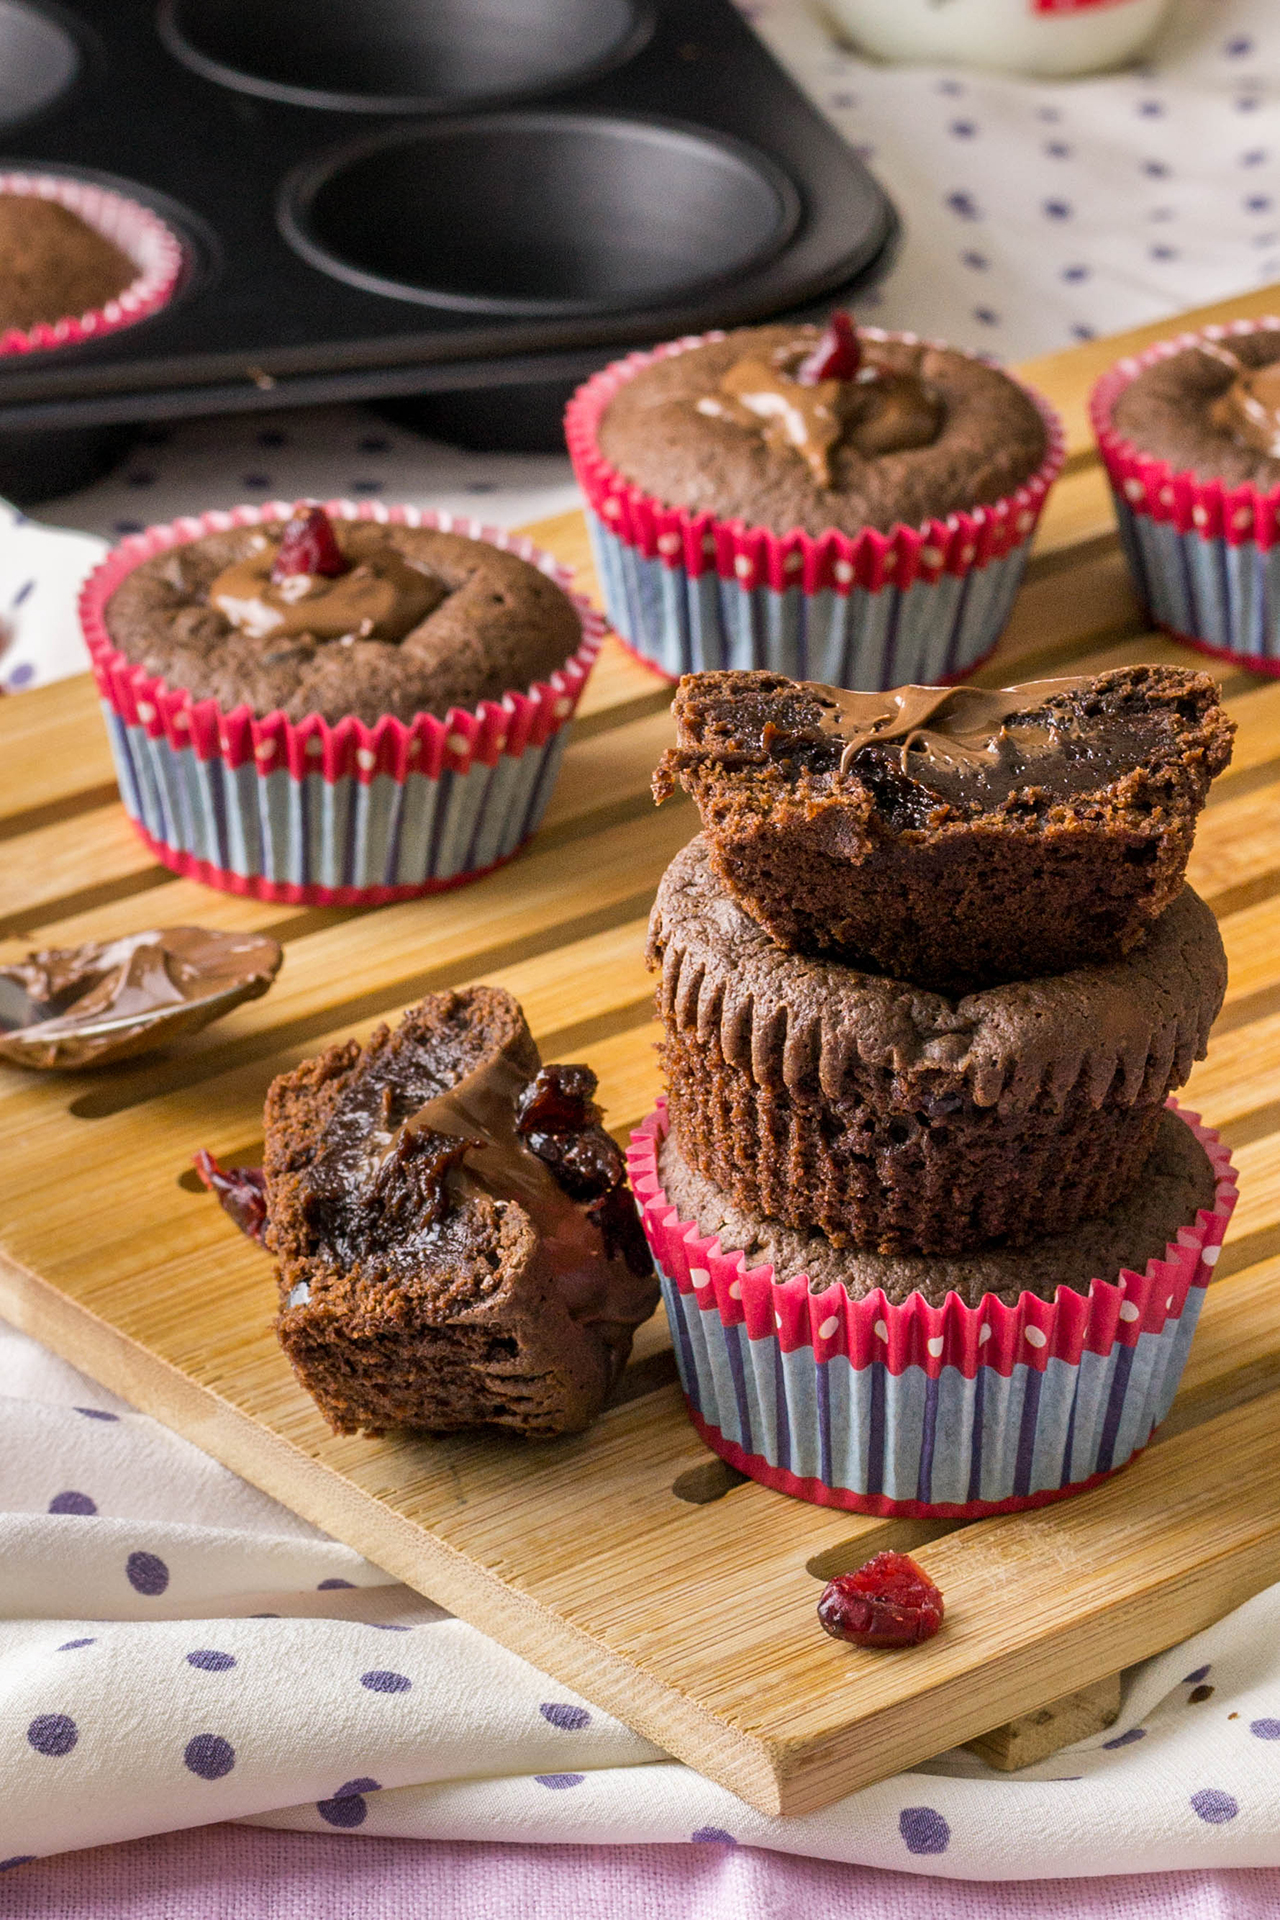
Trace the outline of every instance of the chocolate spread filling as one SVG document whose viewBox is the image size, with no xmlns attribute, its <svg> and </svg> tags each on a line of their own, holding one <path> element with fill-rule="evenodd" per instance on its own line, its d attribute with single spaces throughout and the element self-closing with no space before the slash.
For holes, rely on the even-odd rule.
<svg viewBox="0 0 1280 1920">
<path fill-rule="evenodd" d="M 1230 366 L 1234 375 L 1231 384 L 1210 407 L 1210 419 L 1214 427 L 1227 434 L 1238 444 L 1273 458 L 1280 457 L 1280 360 L 1255 368 L 1248 367 L 1219 342 L 1200 342 L 1200 350 Z"/>
<path fill-rule="evenodd" d="M 342 546 L 350 567 L 340 574 L 301 572 L 280 577 L 276 565 L 281 543 L 261 534 L 249 556 L 222 569 L 209 588 L 209 601 L 234 627 L 258 640 L 309 635 L 319 641 L 352 641 L 359 638 L 399 642 L 449 595 L 445 581 L 415 564 L 382 537 L 376 524 L 345 529 Z"/>
<path fill-rule="evenodd" d="M 421 1095 L 371 1074 L 351 1087 L 328 1123 L 326 1146 L 310 1168 L 310 1228 L 339 1264 L 349 1268 L 376 1249 L 384 1266 L 411 1271 L 431 1248 L 446 1217 L 478 1192 L 519 1204 L 535 1227 L 544 1260 L 573 1319 L 634 1324 L 635 1279 L 650 1281 L 652 1261 L 626 1181 L 624 1156 L 602 1126 L 593 1098 L 597 1077 L 583 1066 L 542 1066 L 534 1075 L 506 1050 L 423 1101 Z M 247 1217 L 235 1176 L 255 1170 L 222 1170 L 206 1155 L 197 1158 L 202 1178 L 245 1232 L 261 1237 Z M 307 1295 L 295 1288 L 286 1305 L 300 1305 Z"/>
<path fill-rule="evenodd" d="M 751 355 L 732 364 L 720 380 L 718 395 L 703 397 L 696 402 L 698 411 L 761 432 L 768 446 L 796 451 L 805 460 L 820 486 L 831 486 L 831 455 L 841 445 L 851 446 L 867 459 L 932 444 L 941 432 L 945 411 L 941 395 L 915 371 L 895 372 L 864 362 L 852 378 L 800 379 L 808 344 L 801 342 L 774 355 L 769 362 Z"/>
</svg>

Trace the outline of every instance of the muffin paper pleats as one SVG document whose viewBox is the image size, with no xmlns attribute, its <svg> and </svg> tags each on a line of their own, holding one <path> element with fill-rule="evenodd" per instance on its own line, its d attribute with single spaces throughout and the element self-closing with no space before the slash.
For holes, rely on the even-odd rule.
<svg viewBox="0 0 1280 1920">
<path fill-rule="evenodd" d="M 275 502 L 179 520 L 128 538 L 88 577 L 79 608 L 107 723 L 125 808 L 144 841 L 166 866 L 222 890 L 293 904 L 374 905 L 443 889 L 477 877 L 507 859 L 536 829 L 552 790 L 567 737 L 567 728 L 604 637 L 604 619 L 570 588 L 570 575 L 525 539 L 449 514 L 337 500 L 323 503 L 331 517 L 436 528 L 487 541 L 537 566 L 567 592 L 582 622 L 582 644 L 550 678 L 469 711 L 454 707 L 444 719 L 420 713 L 409 726 L 389 715 L 370 728 L 352 716 L 331 725 L 316 714 L 294 723 L 278 712 L 257 719 L 247 706 L 226 713 L 214 700 L 197 701 L 125 659 L 109 638 L 102 612 L 126 573 L 158 551 L 236 526 L 289 519 L 295 505 Z"/>
<path fill-rule="evenodd" d="M 743 1252 L 727 1253 L 668 1202 L 657 1163 L 668 1127 L 665 1100 L 632 1135 L 629 1172 L 659 1271 L 683 1389 L 693 1423 L 708 1445 L 753 1479 L 813 1503 L 877 1514 L 964 1518 L 1040 1505 L 1079 1490 L 1126 1464 L 1144 1445 L 1172 1403 L 1236 1197 L 1236 1176 L 1226 1149 L 1198 1117 L 1168 1102 L 1204 1147 L 1216 1176 L 1215 1200 L 1144 1270 L 1095 1279 L 1087 1296 L 1062 1286 L 1051 1303 L 1025 1292 L 1012 1308 L 991 1294 L 971 1309 L 954 1292 L 936 1309 L 918 1293 L 896 1306 L 879 1290 L 855 1301 L 837 1284 L 815 1294 L 804 1274 L 779 1284 L 770 1265 L 747 1268 Z"/>
<path fill-rule="evenodd" d="M 1249 484 L 1231 487 L 1218 480 L 1206 480 L 1145 453 L 1114 429 L 1112 418 L 1119 395 L 1145 367 L 1195 346 L 1200 340 L 1223 341 L 1253 332 L 1280 330 L 1280 318 L 1265 318 L 1214 325 L 1159 342 L 1142 353 L 1123 359 L 1096 383 L 1089 401 L 1091 423 L 1110 480 L 1123 546 L 1138 591 L 1156 623 L 1195 648 L 1263 673 L 1280 674 L 1280 489 L 1264 492 Z"/>
<path fill-rule="evenodd" d="M 0 194 L 29 196 L 58 202 L 115 245 L 136 265 L 137 277 L 105 306 L 26 328 L 10 328 L 0 333 L 0 354 L 22 354 L 83 343 L 117 331 L 155 313 L 172 298 L 182 276 L 186 258 L 181 241 L 152 210 L 106 187 L 61 175 L 8 171 L 0 173 Z"/>
<path fill-rule="evenodd" d="M 618 388 L 655 360 L 724 336 L 714 333 L 676 341 L 607 366 L 577 391 L 566 412 L 566 436 L 577 479 L 585 492 L 588 527 L 610 621 L 634 653 L 669 678 L 697 670 L 768 668 L 794 677 L 879 691 L 907 682 L 939 684 L 965 676 L 989 654 L 1007 621 L 1045 497 L 1063 462 L 1065 442 L 1058 417 L 1040 396 L 1025 388 L 1044 420 L 1048 450 L 1039 469 L 1006 498 L 915 527 L 867 528 L 852 537 L 833 529 L 816 537 L 795 528 L 784 534 L 666 505 L 628 482 L 599 452 L 596 428 Z M 917 335 L 859 329 L 869 339 L 915 342 Z"/>
</svg>

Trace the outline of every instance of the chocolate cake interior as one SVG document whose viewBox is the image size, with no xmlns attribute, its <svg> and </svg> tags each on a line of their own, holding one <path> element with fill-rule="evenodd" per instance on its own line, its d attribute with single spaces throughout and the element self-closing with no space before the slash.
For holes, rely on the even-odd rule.
<svg viewBox="0 0 1280 1920">
<path fill-rule="evenodd" d="M 1137 666 L 1091 678 L 1047 681 L 1009 689 L 907 687 L 866 695 L 757 671 L 686 675 L 676 699 L 677 742 L 654 776 L 659 801 L 681 780 L 698 804 L 716 869 L 741 905 L 785 948 L 832 957 L 947 993 L 1049 973 L 1115 957 L 1133 947 L 1182 887 L 1195 822 L 1212 780 L 1228 763 L 1232 730 L 1210 676 L 1174 668 Z"/>
<path fill-rule="evenodd" d="M 438 1432 L 489 1422 L 541 1437 L 589 1425 L 627 1357 L 634 1327 L 652 1311 L 657 1291 L 617 1147 L 600 1125 L 592 1075 L 584 1068 L 544 1068 L 516 1002 L 495 988 L 429 996 L 393 1033 L 381 1028 L 364 1049 L 348 1041 L 274 1082 L 266 1106 L 267 1245 L 280 1262 L 280 1338 L 300 1377 L 338 1430 L 409 1428 Z"/>
</svg>

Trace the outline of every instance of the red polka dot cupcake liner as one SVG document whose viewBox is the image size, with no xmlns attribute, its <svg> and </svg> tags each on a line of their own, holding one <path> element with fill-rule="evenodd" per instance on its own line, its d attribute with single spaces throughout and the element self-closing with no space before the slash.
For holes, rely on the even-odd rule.
<svg viewBox="0 0 1280 1920">
<path fill-rule="evenodd" d="M 600 420 L 617 391 L 650 363 L 725 336 L 716 332 L 672 342 L 607 366 L 577 391 L 566 412 L 566 438 L 577 478 L 585 494 L 589 529 L 610 622 L 632 652 L 669 679 L 698 670 L 769 668 L 791 677 L 875 691 L 910 682 L 938 684 L 964 677 L 988 656 L 1007 622 L 1046 496 L 1064 461 L 1062 422 L 1040 395 L 1024 387 L 1044 420 L 1048 449 L 1040 468 L 1008 497 L 917 526 L 814 536 L 797 529 L 784 533 L 666 505 L 627 481 L 600 453 L 597 436 Z M 861 327 L 864 339 L 915 344 L 919 336 Z"/>
<path fill-rule="evenodd" d="M 185 265 L 185 251 L 179 238 L 151 209 L 111 189 L 67 176 L 8 171 L 0 173 L 0 194 L 29 196 L 59 203 L 120 249 L 137 268 L 136 277 L 114 298 L 101 307 L 24 329 L 10 328 L 0 334 L 0 355 L 24 354 L 79 344 L 114 333 L 154 314 L 167 304 L 178 287 Z"/>
<path fill-rule="evenodd" d="M 837 1283 L 815 1293 L 804 1274 L 780 1284 L 769 1264 L 747 1267 L 741 1251 L 728 1253 L 670 1204 L 657 1159 L 669 1126 L 664 1103 L 632 1134 L 628 1171 L 659 1272 L 687 1409 L 703 1441 L 736 1468 L 774 1489 L 816 1504 L 882 1515 L 968 1518 L 1035 1507 L 1083 1490 L 1115 1472 L 1141 1450 L 1172 1404 L 1236 1197 L 1236 1174 L 1216 1133 L 1169 1101 L 1203 1146 L 1215 1173 L 1215 1200 L 1142 1270 L 1096 1279 L 1085 1296 L 1062 1286 L 1050 1302 L 1025 1291 L 1014 1307 L 989 1294 L 971 1308 L 953 1292 L 936 1308 L 917 1293 L 895 1306 L 880 1289 L 856 1301 Z"/>
<path fill-rule="evenodd" d="M 570 589 L 571 575 L 525 539 L 457 516 L 371 502 L 323 502 L 331 518 L 436 528 L 487 541 L 537 566 L 567 592 L 581 620 L 582 642 L 557 673 L 470 710 L 453 707 L 442 720 L 423 712 L 408 725 L 389 715 L 370 727 L 353 716 L 332 724 L 315 714 L 294 723 L 278 712 L 257 718 L 247 705 L 228 711 L 150 674 L 117 651 L 106 629 L 104 607 L 127 574 L 157 552 L 230 528 L 288 519 L 303 502 L 237 507 L 150 528 L 123 541 L 87 579 L 80 598 L 80 617 L 102 703 L 124 806 L 144 843 L 169 868 L 223 891 L 297 904 L 374 905 L 443 890 L 476 878 L 509 859 L 537 828 L 552 790 L 571 720 L 606 631 L 603 617 Z"/>
<path fill-rule="evenodd" d="M 1153 622 L 1196 649 L 1263 673 L 1280 676 L 1280 487 L 1264 493 L 1250 484 L 1231 487 L 1218 480 L 1204 480 L 1141 451 L 1113 427 L 1114 408 L 1123 390 L 1147 367 L 1206 341 L 1223 342 L 1261 330 L 1280 331 L 1280 317 L 1212 325 L 1156 343 L 1144 352 L 1121 360 L 1096 383 L 1089 400 L 1091 423 L 1110 481 L 1123 545 L 1135 583 Z"/>
</svg>

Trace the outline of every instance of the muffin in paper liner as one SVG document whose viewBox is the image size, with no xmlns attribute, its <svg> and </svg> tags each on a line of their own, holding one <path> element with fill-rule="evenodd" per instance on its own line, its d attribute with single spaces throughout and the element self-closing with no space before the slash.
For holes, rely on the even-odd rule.
<svg viewBox="0 0 1280 1920">
<path fill-rule="evenodd" d="M 170 301 L 182 276 L 186 256 L 181 241 L 153 210 L 110 188 L 68 176 L 22 171 L 0 171 L 0 194 L 29 196 L 58 202 L 115 245 L 136 265 L 136 278 L 104 306 L 23 329 L 14 327 L 0 332 L 0 355 L 22 354 L 80 344 L 112 333 L 152 315 Z"/>
<path fill-rule="evenodd" d="M 1216 324 L 1155 343 L 1142 353 L 1124 358 L 1098 380 L 1089 398 L 1090 419 L 1111 485 L 1123 546 L 1138 590 L 1154 622 L 1195 649 L 1266 674 L 1280 675 L 1280 487 L 1264 493 L 1248 483 L 1233 487 L 1215 479 L 1205 480 L 1141 450 L 1112 426 L 1113 411 L 1121 393 L 1144 368 L 1205 341 L 1224 341 L 1251 332 L 1280 330 L 1280 317 Z"/>
<path fill-rule="evenodd" d="M 186 518 L 126 538 L 89 577 L 81 593 L 80 616 L 106 719 L 124 805 L 140 837 L 165 866 L 223 891 L 298 904 L 373 905 L 437 891 L 474 879 L 510 858 L 539 825 L 555 780 L 571 719 L 606 631 L 603 617 L 570 589 L 570 574 L 526 539 L 457 516 L 382 503 L 323 502 L 331 518 L 437 528 L 486 541 L 536 565 L 566 592 L 581 620 L 582 642 L 555 674 L 472 709 L 451 708 L 444 719 L 420 712 L 409 725 L 389 715 L 370 727 L 353 716 L 331 724 L 315 713 L 293 723 L 278 711 L 257 719 L 246 704 L 229 712 L 133 665 L 116 649 L 105 626 L 104 607 L 127 573 L 159 551 L 229 528 L 289 519 L 301 502 L 248 506 Z"/>
<path fill-rule="evenodd" d="M 657 1155 L 668 1130 L 663 1101 L 632 1136 L 628 1171 L 658 1268 L 689 1417 L 706 1444 L 750 1478 L 816 1504 L 886 1515 L 968 1518 L 1038 1506 L 1090 1487 L 1127 1463 L 1141 1449 L 1172 1403 L 1236 1196 L 1236 1177 L 1225 1147 L 1194 1115 L 1168 1103 L 1202 1143 L 1216 1174 L 1215 1201 L 1140 1273 L 1125 1270 L 1113 1281 L 1094 1280 L 1087 1297 L 1062 1286 L 1051 1303 L 1025 1292 L 1014 1308 L 989 1294 L 971 1309 L 953 1291 L 937 1309 L 917 1294 L 896 1306 L 879 1290 L 855 1301 L 837 1284 L 813 1294 L 803 1274 L 779 1285 L 769 1264 L 746 1268 L 743 1252 L 721 1253 L 718 1239 L 679 1217 L 662 1188 Z"/>
<path fill-rule="evenodd" d="M 854 537 L 833 529 L 816 536 L 796 529 L 783 533 L 665 504 L 627 481 L 599 452 L 596 428 L 618 388 L 655 360 L 725 337 L 716 332 L 690 336 L 610 364 L 577 390 L 566 411 L 566 439 L 577 478 L 585 494 L 589 532 L 610 622 L 632 652 L 669 679 L 697 670 L 768 668 L 792 677 L 873 691 L 908 683 L 941 684 L 964 677 L 988 657 L 1007 621 L 1045 498 L 1065 459 L 1061 422 L 1043 397 L 1024 387 L 1044 421 L 1048 445 L 1042 465 L 1008 497 L 917 526 L 897 525 L 887 532 L 865 527 Z M 915 344 L 917 335 L 858 328 L 864 339 Z"/>
</svg>

